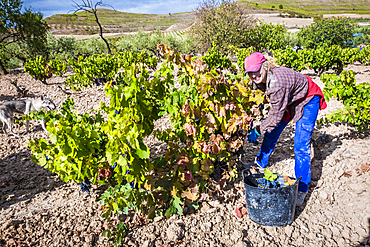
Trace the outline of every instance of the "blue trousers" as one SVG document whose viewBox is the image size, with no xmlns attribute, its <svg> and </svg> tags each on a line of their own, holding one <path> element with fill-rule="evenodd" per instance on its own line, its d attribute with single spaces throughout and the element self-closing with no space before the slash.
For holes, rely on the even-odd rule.
<svg viewBox="0 0 370 247">
<path fill-rule="evenodd" d="M 310 155 L 311 151 L 310 142 L 320 106 L 320 96 L 314 96 L 312 100 L 304 106 L 303 115 L 297 122 L 295 130 L 294 143 L 295 165 L 295 177 L 297 178 L 302 177 L 297 191 L 307 192 L 309 187 L 309 183 L 311 180 L 311 160 Z M 259 165 L 264 168 L 268 165 L 269 159 L 274 149 L 280 135 L 289 122 L 290 121 L 282 121 L 270 132 L 266 132 L 262 144 L 256 160 Z"/>
</svg>

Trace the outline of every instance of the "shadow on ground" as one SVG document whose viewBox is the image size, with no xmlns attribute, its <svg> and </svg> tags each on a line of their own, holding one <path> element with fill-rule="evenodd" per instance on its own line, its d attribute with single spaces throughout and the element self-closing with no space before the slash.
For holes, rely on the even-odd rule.
<svg viewBox="0 0 370 247">
<path fill-rule="evenodd" d="M 30 156 L 30 151 L 24 148 L 22 151 L 10 154 L 4 158 L 0 160 L 0 167 L 1 171 L 0 178 L 0 209 L 8 209 L 11 205 L 23 202 L 27 203 L 31 199 L 35 197 L 39 193 L 46 191 L 51 191 L 64 184 L 55 174 L 32 162 Z"/>
<path fill-rule="evenodd" d="M 315 189 L 319 180 L 321 179 L 322 174 L 323 164 L 326 158 L 332 154 L 336 149 L 342 145 L 342 140 L 350 140 L 363 139 L 369 136 L 370 132 L 361 133 L 352 129 L 351 129 L 349 133 L 341 134 L 334 136 L 324 133 L 318 131 L 323 127 L 317 127 L 314 132 L 312 141 L 313 151 L 313 156 L 311 153 L 311 175 L 312 179 L 308 193 L 302 206 L 298 207 L 296 211 L 295 218 L 298 218 L 303 211 L 312 193 Z M 332 145 L 325 145 L 330 143 Z M 337 125 L 340 123 L 336 123 Z"/>
</svg>

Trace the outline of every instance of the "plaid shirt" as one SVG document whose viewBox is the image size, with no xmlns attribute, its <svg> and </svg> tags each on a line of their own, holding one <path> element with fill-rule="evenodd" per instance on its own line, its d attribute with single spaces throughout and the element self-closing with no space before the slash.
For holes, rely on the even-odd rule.
<svg viewBox="0 0 370 247">
<path fill-rule="evenodd" d="M 308 93 L 308 80 L 304 75 L 289 68 L 281 67 L 276 67 L 270 71 L 267 82 L 267 95 L 270 101 L 271 106 L 268 117 L 262 122 L 260 128 L 261 134 L 272 131 L 282 120 L 287 107 L 289 108 L 295 124 L 302 116 L 304 107 L 313 97 L 313 95 L 302 100 Z"/>
</svg>

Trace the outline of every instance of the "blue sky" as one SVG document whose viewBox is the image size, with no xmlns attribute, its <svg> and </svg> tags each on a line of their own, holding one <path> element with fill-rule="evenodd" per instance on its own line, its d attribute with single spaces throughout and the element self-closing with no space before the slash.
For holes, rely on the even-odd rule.
<svg viewBox="0 0 370 247">
<path fill-rule="evenodd" d="M 103 3 L 112 5 L 115 10 L 125 12 L 133 13 L 156 14 L 161 14 L 176 13 L 192 11 L 198 6 L 200 0 L 188 0 L 184 1 L 176 0 L 167 0 L 163 1 L 145 0 L 127 1 L 103 0 Z M 44 18 L 51 16 L 55 14 L 67 14 L 69 10 L 71 14 L 74 9 L 72 6 L 74 3 L 70 0 L 23 0 L 23 7 L 27 8 L 31 6 L 34 12 L 41 12 L 44 16 Z M 75 3 L 82 4 L 82 0 L 75 0 Z M 95 3 L 98 1 L 94 0 L 91 2 Z"/>
</svg>

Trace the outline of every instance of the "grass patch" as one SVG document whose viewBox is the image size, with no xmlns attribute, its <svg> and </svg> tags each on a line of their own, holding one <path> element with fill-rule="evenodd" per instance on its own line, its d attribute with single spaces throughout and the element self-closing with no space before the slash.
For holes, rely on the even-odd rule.
<svg viewBox="0 0 370 247">
<path fill-rule="evenodd" d="M 172 17 L 172 15 L 140 14 L 129 13 L 106 9 L 98 9 L 98 14 L 99 22 L 103 25 L 111 25 L 119 27 L 140 27 L 148 25 L 158 25 L 169 26 L 175 23 L 183 21 L 178 17 L 180 15 L 175 15 L 176 17 Z M 59 24 L 65 25 L 66 24 L 68 25 L 72 24 L 77 25 L 97 25 L 95 21 L 94 15 L 85 11 L 81 11 L 74 14 L 62 14 L 54 15 L 45 19 L 48 24 L 61 25 Z"/>
<path fill-rule="evenodd" d="M 337 1 L 337 5 L 328 0 L 323 0 L 323 5 L 317 5 L 317 1 L 303 0 L 294 1 L 276 0 L 256 0 L 252 2 L 248 1 L 238 1 L 242 4 L 247 4 L 253 10 L 278 11 L 283 13 L 286 12 L 294 16 L 295 13 L 297 17 L 314 17 L 321 16 L 325 14 L 341 14 L 345 13 L 352 14 L 370 14 L 370 5 L 367 4 L 366 1 L 360 0 L 343 0 Z M 278 8 L 282 4 L 282 9 Z"/>
<path fill-rule="evenodd" d="M 370 22 L 370 18 L 361 18 L 356 20 L 359 22 Z"/>
</svg>

